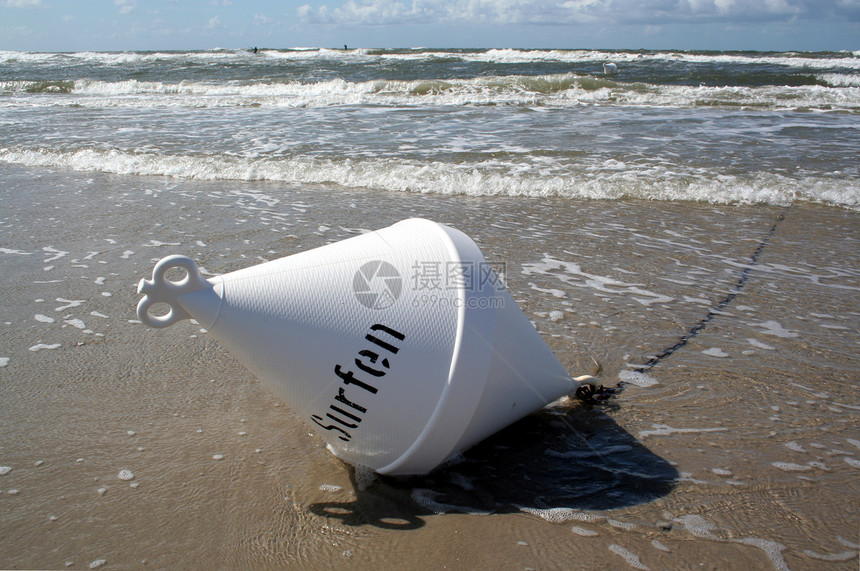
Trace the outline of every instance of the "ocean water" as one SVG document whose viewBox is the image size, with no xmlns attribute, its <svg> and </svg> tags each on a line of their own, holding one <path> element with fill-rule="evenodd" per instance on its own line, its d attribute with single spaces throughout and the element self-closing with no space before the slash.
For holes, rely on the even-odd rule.
<svg viewBox="0 0 860 571">
<path fill-rule="evenodd" d="M 43 54 L 0 53 L 0 537 L 0 568 L 459 569 L 856 569 L 860 547 L 860 396 L 860 189 L 857 164 L 860 54 L 847 53 L 351 50 L 292 50 Z M 588 373 L 624 389 L 602 405 L 562 400 L 498 433 L 424 478 L 375 478 L 335 460 L 306 421 L 291 411 L 196 323 L 184 321 L 164 330 L 147 329 L 136 317 L 137 284 L 164 255 L 191 255 L 207 275 L 225 273 L 362 234 L 414 215 L 437 220 L 470 234 L 561 363 L 573 376 Z M 617 63 L 617 76 L 603 75 L 606 61 Z"/>
<path fill-rule="evenodd" d="M 208 180 L 281 181 L 296 185 L 323 184 L 398 192 L 612 199 L 624 198 L 783 205 L 802 201 L 857 209 L 860 204 L 857 159 L 860 136 L 860 53 L 797 53 L 546 50 L 263 50 L 178 52 L 60 53 L 0 52 L 0 161 L 12 164 Z M 606 76 L 603 63 L 615 62 L 619 72 Z"/>
</svg>

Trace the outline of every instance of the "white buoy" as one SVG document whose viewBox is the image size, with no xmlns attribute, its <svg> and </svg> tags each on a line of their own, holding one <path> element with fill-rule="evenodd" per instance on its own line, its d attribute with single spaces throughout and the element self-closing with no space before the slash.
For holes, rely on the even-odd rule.
<svg viewBox="0 0 860 571">
<path fill-rule="evenodd" d="M 524 416 L 577 389 L 581 378 L 573 381 L 496 276 L 473 241 L 455 229 L 426 220 L 412 218 L 374 232 L 206 280 L 189 257 L 174 255 L 157 262 L 151 280 L 141 280 L 138 291 L 145 294 L 136 308 L 143 324 L 163 328 L 185 318 L 195 319 L 294 410 L 303 415 L 336 456 L 355 465 L 366 466 L 381 474 L 422 474 Z M 170 269 L 179 268 L 187 274 L 177 282 L 166 277 Z"/>
<path fill-rule="evenodd" d="M 604 63 L 603 65 L 604 75 L 613 75 L 617 74 L 618 69 L 615 63 L 610 62 L 608 63 Z"/>
</svg>

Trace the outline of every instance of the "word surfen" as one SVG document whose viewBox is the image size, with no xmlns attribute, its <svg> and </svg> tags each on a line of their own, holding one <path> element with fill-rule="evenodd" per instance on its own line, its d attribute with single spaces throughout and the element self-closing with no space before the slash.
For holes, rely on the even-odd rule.
<svg viewBox="0 0 860 571">
<path fill-rule="evenodd" d="M 334 403 L 329 406 L 330 412 L 326 412 L 326 417 L 338 423 L 342 426 L 322 424 L 323 418 L 315 414 L 311 417 L 314 423 L 326 430 L 335 430 L 342 433 L 338 438 L 347 442 L 352 438 L 351 434 L 343 428 L 357 429 L 367 408 L 349 400 L 346 396 L 344 387 L 339 387 L 336 395 L 333 400 L 351 409 L 350 413 Z M 345 386 L 354 385 L 372 395 L 377 395 L 378 388 L 356 378 L 351 370 L 345 372 L 339 364 L 334 367 L 335 373 L 342 381 Z M 388 371 L 375 369 L 371 367 L 357 357 L 353 360 L 358 368 L 376 378 L 385 376 Z M 394 355 L 399 351 L 398 347 L 384 341 L 369 333 L 364 338 L 387 351 Z M 373 332 L 381 331 L 401 342 L 406 338 L 403 334 L 381 324 L 375 324 L 369 328 Z M 375 364 L 379 358 L 379 354 L 369 349 L 364 349 L 358 352 L 358 356 L 367 358 L 371 364 Z M 382 358 L 380 364 L 386 369 L 390 368 L 388 358 Z"/>
</svg>

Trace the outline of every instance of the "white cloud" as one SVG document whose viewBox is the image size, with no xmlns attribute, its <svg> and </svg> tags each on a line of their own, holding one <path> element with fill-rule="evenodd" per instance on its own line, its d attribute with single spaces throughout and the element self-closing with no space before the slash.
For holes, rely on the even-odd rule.
<svg viewBox="0 0 860 571">
<path fill-rule="evenodd" d="M 132 12 L 136 7 L 136 3 L 132 0 L 114 0 L 114 3 L 119 9 L 120 14 L 127 14 Z"/>
<path fill-rule="evenodd" d="M 347 0 L 344 4 L 330 8 L 327 4 L 315 8 L 309 5 L 304 5 L 298 9 L 298 15 L 303 20 L 320 23 L 357 24 L 378 25 L 412 23 L 435 23 L 504 24 L 549 22 L 548 14 L 553 14 L 561 11 L 558 3 L 539 0 L 414 0 L 408 5 L 398 0 Z"/>
<path fill-rule="evenodd" d="M 401 2 L 389 0 L 375 0 L 371 2 L 365 2 L 357 3 L 353 0 L 349 0 L 340 8 L 336 8 L 334 12 L 338 20 L 353 23 L 372 24 L 390 22 L 401 22 L 410 18 L 409 10 Z"/>
<path fill-rule="evenodd" d="M 2 6 L 9 8 L 40 8 L 45 7 L 41 0 L 5 0 Z"/>
<path fill-rule="evenodd" d="M 774 13 L 796 13 L 802 10 L 794 3 L 787 0 L 765 0 L 766 11 Z"/>
<path fill-rule="evenodd" d="M 216 29 L 222 27 L 221 24 L 220 18 L 217 16 L 213 16 L 215 17 L 210 18 L 206 26 L 207 29 Z"/>
<path fill-rule="evenodd" d="M 714 0 L 715 6 L 720 13 L 729 13 L 734 7 L 736 0 Z"/>
<path fill-rule="evenodd" d="M 727 23 L 749 21 L 773 21 L 796 17 L 817 18 L 826 13 L 852 11 L 860 0 L 410 0 L 347 0 L 340 4 L 303 5 L 297 9 L 297 14 L 303 22 L 349 25 L 384 25 L 409 23 L 434 24 L 528 24 L 635 23 L 659 25 L 674 22 L 722 21 Z"/>
</svg>

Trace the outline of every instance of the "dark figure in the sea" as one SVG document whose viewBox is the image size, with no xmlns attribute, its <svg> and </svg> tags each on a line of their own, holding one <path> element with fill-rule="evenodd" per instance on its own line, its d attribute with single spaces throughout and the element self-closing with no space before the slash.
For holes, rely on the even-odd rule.
<svg viewBox="0 0 860 571">
<path fill-rule="evenodd" d="M 346 44 L 345 44 L 344 43 L 344 48 L 342 49 L 347 50 L 348 48 Z"/>
<path fill-rule="evenodd" d="M 258 52 L 258 48 L 255 46 L 253 49 L 253 53 L 256 54 Z"/>
</svg>

